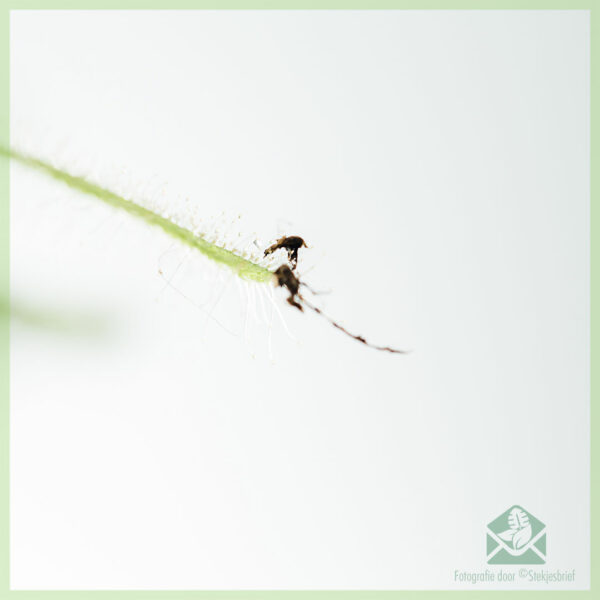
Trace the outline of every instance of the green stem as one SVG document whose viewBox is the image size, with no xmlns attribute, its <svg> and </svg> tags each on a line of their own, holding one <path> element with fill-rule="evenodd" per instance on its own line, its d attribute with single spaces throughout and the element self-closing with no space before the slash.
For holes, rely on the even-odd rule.
<svg viewBox="0 0 600 600">
<path fill-rule="evenodd" d="M 123 210 L 134 216 L 160 228 L 170 236 L 199 251 L 208 258 L 231 269 L 241 278 L 258 282 L 266 282 L 271 280 L 273 276 L 272 272 L 261 266 L 240 256 L 233 251 L 228 250 L 208 241 L 189 230 L 176 224 L 164 217 L 91 182 L 82 177 L 74 176 L 43 161 L 0 146 L 0 154 L 10 158 L 24 165 L 44 173 L 74 189 L 95 197 L 112 206 Z"/>
</svg>

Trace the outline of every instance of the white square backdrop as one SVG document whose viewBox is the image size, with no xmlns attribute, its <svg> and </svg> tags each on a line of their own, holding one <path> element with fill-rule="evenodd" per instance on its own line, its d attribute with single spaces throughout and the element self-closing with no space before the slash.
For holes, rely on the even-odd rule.
<svg viewBox="0 0 600 600">
<path fill-rule="evenodd" d="M 11 287 L 15 313 L 11 342 L 11 584 L 14 589 L 445 589 L 475 587 L 455 579 L 455 571 L 485 571 L 485 525 L 515 503 L 523 506 L 548 526 L 548 570 L 576 570 L 575 582 L 479 584 L 491 588 L 588 588 L 589 575 L 589 13 L 585 11 L 50 11 L 14 11 L 11 16 L 11 142 L 74 169 L 123 166 L 106 185 L 125 185 L 144 196 L 150 171 L 167 182 L 158 192 L 164 206 L 181 191 L 201 216 L 243 215 L 232 228 L 265 244 L 283 232 L 300 234 L 310 243 L 299 267 L 314 287 L 332 291 L 318 300 L 330 314 L 375 342 L 409 348 L 407 357 L 377 353 L 345 337 L 314 314 L 298 314 L 277 297 L 290 338 L 266 295 L 173 244 L 164 234 L 15 164 L 11 169 Z"/>
</svg>

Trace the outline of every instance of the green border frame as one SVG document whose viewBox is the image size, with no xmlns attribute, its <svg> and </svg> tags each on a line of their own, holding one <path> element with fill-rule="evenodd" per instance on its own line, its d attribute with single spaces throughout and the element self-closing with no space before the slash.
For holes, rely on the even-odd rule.
<svg viewBox="0 0 600 600">
<path fill-rule="evenodd" d="M 600 20 L 600 0 L 323 0 L 30 0 L 0 0 L 0 83 L 2 90 L 0 97 L 0 145 L 9 146 L 9 12 L 18 9 L 276 9 L 333 9 L 508 10 L 590 10 L 591 63 L 591 154 L 590 158 L 591 230 L 591 353 L 590 362 L 591 384 L 591 465 L 600 465 L 599 445 L 593 441 L 593 433 L 598 431 L 598 413 L 594 405 L 597 396 L 598 362 L 595 350 L 600 332 L 594 318 L 595 299 L 600 293 L 600 283 L 594 270 L 598 262 L 595 234 L 600 232 L 600 221 L 596 216 L 595 200 L 598 194 L 600 174 L 600 125 L 595 117 L 600 114 L 600 104 L 593 111 L 593 102 L 600 94 L 600 45 L 598 31 Z M 509 596 L 514 600 L 551 594 L 558 598 L 577 597 L 592 597 L 595 582 L 600 575 L 600 566 L 594 541 L 600 529 L 594 517 L 599 513 L 600 476 L 591 479 L 591 589 L 584 591 L 541 590 L 531 591 L 494 591 L 476 590 L 426 591 L 342 591 L 257 591 L 154 591 L 150 590 L 12 591 L 9 587 L 9 314 L 0 312 L 0 517 L 0 600 L 7 598 L 30 600 L 88 599 L 93 600 L 153 600 L 224 599 L 276 599 L 319 600 L 337 598 L 341 600 L 409 598 L 416 596 L 425 600 L 447 597 L 460 598 L 467 593 L 469 598 Z M 0 292 L 8 296 L 9 282 L 9 174 L 8 161 L 0 161 Z"/>
</svg>

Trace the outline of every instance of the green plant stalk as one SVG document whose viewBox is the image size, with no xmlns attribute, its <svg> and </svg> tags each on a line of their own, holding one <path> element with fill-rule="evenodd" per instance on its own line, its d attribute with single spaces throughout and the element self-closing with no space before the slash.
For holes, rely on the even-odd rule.
<svg viewBox="0 0 600 600">
<path fill-rule="evenodd" d="M 189 230 L 150 210 L 141 206 L 81 177 L 75 176 L 57 168 L 42 160 L 0 147 L 0 154 L 38 171 L 42 172 L 74 189 L 95 197 L 107 204 L 120 209 L 152 225 L 159 227 L 170 236 L 199 251 L 205 256 L 217 263 L 227 266 L 243 279 L 264 283 L 272 280 L 273 273 L 267 269 L 228 250 L 208 241 Z"/>
</svg>

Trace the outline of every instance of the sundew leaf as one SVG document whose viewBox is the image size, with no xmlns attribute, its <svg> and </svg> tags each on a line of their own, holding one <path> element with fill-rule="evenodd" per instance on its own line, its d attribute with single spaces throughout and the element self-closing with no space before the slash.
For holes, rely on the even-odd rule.
<svg viewBox="0 0 600 600">
<path fill-rule="evenodd" d="M 109 205 L 122 210 L 150 224 L 158 227 L 172 237 L 195 249 L 214 262 L 227 266 L 242 279 L 260 283 L 273 282 L 280 287 L 284 287 L 289 292 L 288 303 L 302 311 L 305 306 L 328 321 L 336 328 L 349 337 L 373 349 L 394 354 L 407 354 L 407 351 L 387 346 L 373 344 L 367 341 L 363 336 L 352 333 L 342 325 L 327 315 L 317 306 L 300 293 L 300 286 L 304 285 L 293 272 L 297 256 L 289 255 L 289 247 L 287 247 L 291 266 L 283 264 L 273 271 L 266 267 L 242 256 L 234 250 L 230 250 L 206 239 L 202 233 L 196 233 L 177 223 L 173 220 L 97 184 L 81 176 L 74 175 L 54 166 L 43 160 L 0 145 L 0 154 L 45 174 L 65 184 L 74 189 L 99 199 Z M 304 241 L 297 236 L 286 236 L 287 240 L 300 240 L 305 247 Z M 275 244 L 284 249 L 281 239 Z"/>
<path fill-rule="evenodd" d="M 107 204 L 124 211 L 150 224 L 161 228 L 165 233 L 202 253 L 206 257 L 217 263 L 227 266 L 243 279 L 262 283 L 272 281 L 273 273 L 264 267 L 238 255 L 235 251 L 229 250 L 209 241 L 186 228 L 157 213 L 96 184 L 82 177 L 73 175 L 63 170 L 59 169 L 44 161 L 0 146 L 0 154 L 45 174 L 79 191 L 95 197 Z"/>
</svg>

